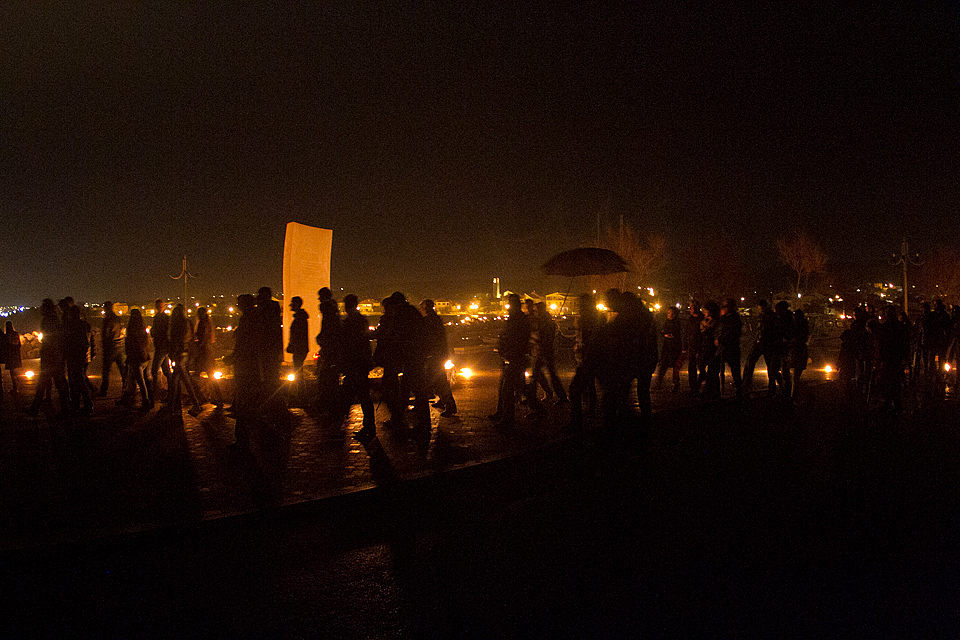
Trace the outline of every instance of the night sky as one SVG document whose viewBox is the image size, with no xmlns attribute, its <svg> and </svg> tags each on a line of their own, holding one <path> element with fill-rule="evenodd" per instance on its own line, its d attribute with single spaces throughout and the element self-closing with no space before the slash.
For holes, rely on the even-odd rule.
<svg viewBox="0 0 960 640">
<path fill-rule="evenodd" d="M 332 287 L 379 298 L 398 288 L 416 296 L 448 297 L 488 291 L 495 275 L 510 289 L 548 291 L 565 285 L 539 274 L 539 266 L 556 251 L 595 243 L 598 224 L 616 226 L 621 215 L 633 228 L 667 237 L 668 262 L 654 280 L 680 290 L 692 288 L 697 271 L 736 262 L 751 287 L 788 288 L 793 277 L 777 258 L 775 239 L 802 228 L 822 246 L 838 279 L 891 274 L 888 257 L 905 234 L 920 252 L 960 241 L 960 10 L 957 3 L 717 3 L 661 2 L 555 4 L 501 3 L 198 3 L 3 3 L 0 7 L 0 304 L 36 304 L 42 297 L 135 301 L 178 296 L 182 254 L 201 278 L 190 286 L 193 295 L 234 294 L 266 285 L 281 290 L 284 226 L 290 221 L 334 229 Z"/>
</svg>

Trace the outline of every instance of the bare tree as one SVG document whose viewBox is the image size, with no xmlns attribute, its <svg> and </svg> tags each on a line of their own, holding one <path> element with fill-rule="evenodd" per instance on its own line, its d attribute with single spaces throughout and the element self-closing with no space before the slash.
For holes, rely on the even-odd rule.
<svg viewBox="0 0 960 640">
<path fill-rule="evenodd" d="M 816 273 L 824 273 L 827 261 L 827 256 L 813 240 L 803 232 L 797 232 L 790 238 L 782 238 L 777 241 L 777 247 L 782 261 L 797 273 L 797 280 L 795 293 L 800 293 L 802 283 L 805 277 L 809 285 L 809 275 Z"/>
<path fill-rule="evenodd" d="M 622 223 L 619 228 L 606 228 L 601 241 L 601 246 L 616 252 L 627 262 L 630 272 L 594 278 L 594 287 L 599 291 L 614 287 L 624 290 L 650 285 L 649 278 L 665 265 L 666 253 L 666 239 L 662 236 L 651 233 L 644 238 L 628 224 Z"/>
<path fill-rule="evenodd" d="M 917 270 L 917 274 L 914 278 L 920 292 L 926 296 L 941 297 L 948 301 L 954 301 L 960 298 L 960 251 L 943 245 L 939 245 L 925 257 Z"/>
</svg>

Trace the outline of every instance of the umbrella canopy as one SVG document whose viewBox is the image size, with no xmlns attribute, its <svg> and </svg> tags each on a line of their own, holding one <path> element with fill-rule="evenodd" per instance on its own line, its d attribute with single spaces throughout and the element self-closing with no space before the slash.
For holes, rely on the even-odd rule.
<svg viewBox="0 0 960 640">
<path fill-rule="evenodd" d="M 628 271 L 626 261 L 616 253 L 610 250 L 599 248 L 579 248 L 562 252 L 552 257 L 540 267 L 545 274 L 569 277 L 614 274 Z"/>
</svg>

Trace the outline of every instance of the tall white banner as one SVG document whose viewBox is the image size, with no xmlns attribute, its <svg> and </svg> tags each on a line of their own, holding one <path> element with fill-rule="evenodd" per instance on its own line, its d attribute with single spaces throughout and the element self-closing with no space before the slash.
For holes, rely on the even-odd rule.
<svg viewBox="0 0 960 640">
<path fill-rule="evenodd" d="M 315 337 L 320 331 L 320 317 L 318 309 L 317 292 L 321 287 L 330 287 L 330 267 L 332 247 L 332 230 L 308 226 L 290 221 L 286 227 L 283 264 L 284 347 L 289 343 L 289 327 L 292 321 L 292 313 L 289 308 L 290 302 L 294 296 L 300 296 L 304 301 L 303 307 L 309 315 L 309 326 L 308 333 L 311 355 L 317 350 Z M 285 360 L 292 361 L 291 354 L 285 353 Z M 308 357 L 308 363 L 312 360 Z"/>
</svg>

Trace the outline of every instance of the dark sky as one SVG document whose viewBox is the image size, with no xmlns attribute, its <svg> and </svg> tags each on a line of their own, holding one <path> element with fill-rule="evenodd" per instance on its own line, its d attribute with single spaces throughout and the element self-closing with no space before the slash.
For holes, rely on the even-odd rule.
<svg viewBox="0 0 960 640">
<path fill-rule="evenodd" d="M 561 285 L 539 275 L 538 266 L 556 251 L 594 242 L 598 218 L 667 237 L 669 260 L 659 279 L 682 288 L 698 268 L 716 268 L 718 254 L 740 261 L 751 284 L 787 287 L 792 277 L 777 259 L 774 239 L 803 228 L 825 249 L 836 272 L 849 277 L 883 264 L 905 234 L 920 251 L 960 241 L 960 12 L 956 3 L 716 3 L 667 1 L 537 6 L 527 3 L 248 3 L 3 3 L 0 7 L 0 304 L 33 303 L 43 297 L 132 300 L 178 295 L 177 275 L 184 252 L 201 279 L 190 286 L 200 294 L 249 292 L 264 284 L 280 291 L 283 230 L 289 220 L 334 229 L 332 284 L 369 297 L 397 290 L 440 297 L 488 291 L 494 275 L 511 289 L 556 289 Z"/>
</svg>

